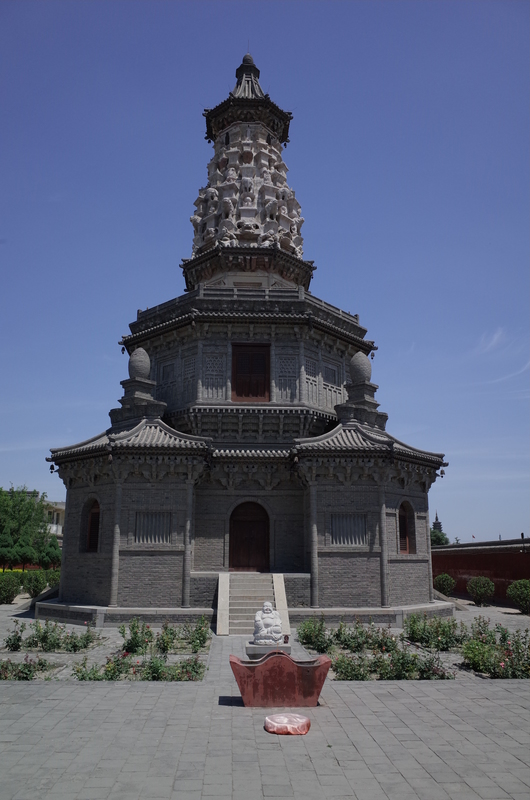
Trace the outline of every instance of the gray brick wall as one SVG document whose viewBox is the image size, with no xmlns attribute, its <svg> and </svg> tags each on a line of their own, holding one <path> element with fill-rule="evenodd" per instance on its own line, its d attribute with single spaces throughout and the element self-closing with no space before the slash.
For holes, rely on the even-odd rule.
<svg viewBox="0 0 530 800">
<path fill-rule="evenodd" d="M 389 599 L 391 605 L 402 604 L 424 603 L 429 601 L 429 578 L 428 563 L 426 559 L 418 560 L 412 556 L 402 556 L 389 560 L 388 568 L 389 576 Z"/>
<path fill-rule="evenodd" d="M 218 587 L 218 573 L 213 574 L 195 575 L 192 572 L 190 584 L 190 605 L 193 607 L 217 609 Z"/>
<path fill-rule="evenodd" d="M 144 551 L 121 551 L 120 556 L 120 565 L 118 591 L 118 605 L 128 607 L 132 606 L 145 607 L 180 607 L 182 602 L 182 571 L 183 551 L 168 552 Z"/>
<path fill-rule="evenodd" d="M 310 603 L 310 574 L 284 574 L 284 582 L 286 593 L 288 608 L 294 608 L 309 607 Z"/>
<path fill-rule="evenodd" d="M 343 552 L 345 553 L 327 553 L 319 555 L 319 605 L 328 607 L 347 606 L 379 606 L 381 601 L 380 584 L 380 560 L 379 555 L 372 556 L 366 553 Z"/>
</svg>

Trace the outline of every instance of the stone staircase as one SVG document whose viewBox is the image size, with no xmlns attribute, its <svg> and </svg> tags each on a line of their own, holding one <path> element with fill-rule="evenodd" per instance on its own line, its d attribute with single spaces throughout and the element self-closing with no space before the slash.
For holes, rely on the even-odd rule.
<svg viewBox="0 0 530 800">
<path fill-rule="evenodd" d="M 229 604 L 229 634 L 234 635 L 252 635 L 254 628 L 254 617 L 257 611 L 261 609 L 265 601 L 270 601 L 275 608 L 275 601 L 273 579 L 271 574 L 243 572 L 239 573 L 230 573 Z"/>
</svg>

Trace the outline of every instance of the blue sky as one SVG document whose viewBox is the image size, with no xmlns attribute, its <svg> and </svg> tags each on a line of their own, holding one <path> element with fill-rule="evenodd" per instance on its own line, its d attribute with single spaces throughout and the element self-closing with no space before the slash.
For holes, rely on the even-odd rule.
<svg viewBox="0 0 530 800">
<path fill-rule="evenodd" d="M 65 488 L 44 461 L 50 447 L 81 441 L 107 428 L 109 408 L 116 407 L 128 366 L 117 343 L 140 308 L 152 307 L 184 292 L 180 260 L 191 255 L 193 202 L 204 183 L 211 150 L 204 138 L 203 109 L 222 101 L 235 84 L 235 71 L 249 43 L 264 87 L 279 106 L 295 114 L 285 158 L 304 218 L 305 257 L 316 262 L 312 293 L 359 316 L 379 348 L 373 363 L 373 377 L 391 434 L 421 448 L 445 453 L 450 465 L 432 489 L 429 503 L 452 539 L 512 538 L 529 532 L 529 148 L 529 2 L 455 2 L 249 2 L 32 2 L 3 0 L 0 6 L 0 51 L 2 123 L 0 130 L 0 256 L 2 267 L 2 391 L 0 397 L 0 486 L 25 484 L 62 500 Z"/>
</svg>

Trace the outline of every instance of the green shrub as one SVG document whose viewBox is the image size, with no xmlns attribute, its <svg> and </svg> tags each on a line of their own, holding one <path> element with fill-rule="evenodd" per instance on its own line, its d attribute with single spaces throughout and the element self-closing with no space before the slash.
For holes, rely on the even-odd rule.
<svg viewBox="0 0 530 800">
<path fill-rule="evenodd" d="M 7 680 L 28 681 L 33 679 L 40 672 L 46 671 L 49 667 L 48 663 L 43 659 L 39 658 L 35 661 L 26 656 L 24 662 L 20 663 L 14 663 L 9 660 L 4 661 L 0 661 L 0 680 Z"/>
<path fill-rule="evenodd" d="M 435 578 L 433 584 L 435 589 L 439 592 L 446 596 L 450 596 L 454 589 L 456 585 L 456 581 L 452 577 L 446 573 L 442 573 Z"/>
<path fill-rule="evenodd" d="M 522 579 L 511 583 L 506 592 L 508 599 L 524 614 L 530 614 L 530 580 L 526 579 Z"/>
<path fill-rule="evenodd" d="M 461 623 L 459 628 L 455 619 L 449 618 L 434 617 L 429 620 L 425 614 L 412 614 L 404 619 L 404 633 L 407 639 L 424 647 L 441 651 L 445 651 L 458 646 L 468 637 L 465 626 Z"/>
<path fill-rule="evenodd" d="M 92 665 L 89 669 L 87 666 L 87 656 L 80 663 L 73 666 L 73 672 L 77 680 L 82 681 L 101 681 L 105 679 L 100 667 L 97 665 Z"/>
<path fill-rule="evenodd" d="M 73 670 L 75 677 L 80 681 L 100 681 L 135 680 L 158 681 L 197 681 L 202 679 L 206 666 L 195 656 L 172 665 L 168 665 L 164 657 L 152 656 L 148 659 L 134 663 L 129 654 L 122 653 L 119 655 L 107 658 L 107 662 L 103 667 L 96 665 L 87 668 L 87 658 L 85 657 L 80 664 L 74 665 Z"/>
<path fill-rule="evenodd" d="M 170 626 L 168 622 L 164 622 L 162 626 L 161 632 L 156 635 L 155 646 L 156 649 L 159 653 L 166 654 L 175 649 L 179 638 L 179 631 L 174 627 Z"/>
<path fill-rule="evenodd" d="M 418 661 L 418 678 L 421 680 L 450 680 L 455 678 L 455 674 L 444 667 L 438 654 L 432 654 Z"/>
<path fill-rule="evenodd" d="M 487 602 L 494 595 L 495 587 L 493 582 L 488 578 L 484 576 L 478 576 L 471 579 L 467 584 L 466 588 L 468 593 L 473 599 L 477 606 L 481 606 Z"/>
<path fill-rule="evenodd" d="M 489 618 L 478 616 L 471 624 L 470 628 L 471 634 L 471 638 L 482 642 L 486 644 L 496 644 L 496 635 L 495 630 L 490 628 L 490 622 Z"/>
<path fill-rule="evenodd" d="M 119 627 L 119 631 L 124 641 L 122 648 L 125 653 L 136 654 L 143 654 L 147 651 L 148 647 L 153 641 L 154 637 L 150 626 L 144 622 L 140 622 L 139 618 L 132 618 L 129 623 L 129 631 L 124 624 Z"/>
<path fill-rule="evenodd" d="M 8 573 L 0 574 L 0 604 L 11 604 L 20 591 L 21 585 L 20 573 L 16 572 L 10 572 Z"/>
<path fill-rule="evenodd" d="M 59 569 L 50 569 L 46 571 L 46 576 L 47 582 L 49 587 L 52 588 L 60 584 L 60 575 L 61 573 Z"/>
<path fill-rule="evenodd" d="M 35 598 L 45 590 L 47 585 L 47 581 L 46 572 L 43 570 L 33 570 L 25 572 L 24 583 L 25 591 L 33 598 Z"/>
<path fill-rule="evenodd" d="M 210 626 L 208 621 L 205 616 L 201 616 L 194 625 L 188 623 L 183 626 L 183 637 L 189 644 L 193 653 L 198 653 L 200 649 L 204 647 L 210 636 Z"/>
<path fill-rule="evenodd" d="M 492 663 L 495 657 L 496 650 L 496 646 L 479 640 L 473 639 L 464 644 L 462 648 L 462 653 L 464 660 L 464 664 L 475 671 L 485 673 L 489 673 L 491 669 Z"/>
<path fill-rule="evenodd" d="M 7 649 L 12 652 L 20 651 L 22 643 L 22 635 L 27 626 L 24 622 L 20 623 L 19 620 L 14 620 L 14 630 L 5 637 L 4 642 Z"/>
<path fill-rule="evenodd" d="M 64 627 L 46 620 L 44 626 L 37 620 L 29 626 L 32 632 L 24 641 L 24 646 L 31 648 L 40 648 L 45 652 L 52 652 L 61 649 L 61 645 L 64 632 Z"/>
<path fill-rule="evenodd" d="M 371 680 L 371 668 L 368 660 L 365 656 L 354 657 L 341 654 L 333 661 L 332 665 L 336 680 L 361 681 Z"/>
<path fill-rule="evenodd" d="M 299 642 L 303 645 L 311 648 L 315 650 L 319 653 L 326 653 L 332 648 L 334 636 L 327 633 L 323 615 L 320 620 L 314 617 L 304 621 L 298 626 L 297 630 Z"/>
</svg>

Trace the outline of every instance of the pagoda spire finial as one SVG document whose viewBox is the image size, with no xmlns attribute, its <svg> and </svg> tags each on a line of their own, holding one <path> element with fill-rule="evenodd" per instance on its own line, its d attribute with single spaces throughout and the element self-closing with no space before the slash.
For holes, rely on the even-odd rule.
<svg viewBox="0 0 530 800">
<path fill-rule="evenodd" d="M 259 83 L 260 70 L 256 66 L 250 52 L 244 55 L 241 64 L 236 71 L 237 84 L 231 94 L 234 98 L 255 99 L 264 99 L 265 95 Z"/>
</svg>

